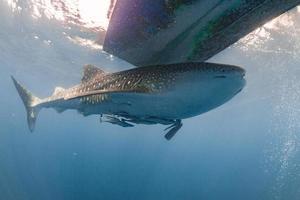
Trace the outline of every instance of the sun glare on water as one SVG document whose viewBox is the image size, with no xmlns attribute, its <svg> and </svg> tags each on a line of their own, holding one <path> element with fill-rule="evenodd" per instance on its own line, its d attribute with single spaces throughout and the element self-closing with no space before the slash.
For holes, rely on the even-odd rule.
<svg viewBox="0 0 300 200">
<path fill-rule="evenodd" d="M 36 19 L 40 18 L 45 17 L 49 19 L 55 19 L 67 23 L 79 25 L 89 28 L 102 28 L 106 30 L 108 26 L 109 21 L 108 17 L 108 13 L 110 6 L 111 0 L 29 0 L 29 7 L 32 17 Z M 6 0 L 8 4 L 12 9 L 15 13 L 23 9 L 19 5 L 20 0 Z"/>
<path fill-rule="evenodd" d="M 108 25 L 109 20 L 107 14 L 108 16 L 108 11 L 110 4 L 110 0 L 79 0 L 78 4 L 78 8 L 81 16 L 84 21 L 93 23 L 102 27 L 106 29 Z"/>
</svg>

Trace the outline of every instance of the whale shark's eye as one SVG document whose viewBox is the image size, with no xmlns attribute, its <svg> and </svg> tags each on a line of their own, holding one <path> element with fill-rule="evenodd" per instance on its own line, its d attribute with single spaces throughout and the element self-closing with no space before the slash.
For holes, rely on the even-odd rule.
<svg viewBox="0 0 300 200">
<path fill-rule="evenodd" d="M 226 76 L 224 75 L 217 75 L 219 76 L 214 76 L 214 78 L 226 78 Z"/>
</svg>

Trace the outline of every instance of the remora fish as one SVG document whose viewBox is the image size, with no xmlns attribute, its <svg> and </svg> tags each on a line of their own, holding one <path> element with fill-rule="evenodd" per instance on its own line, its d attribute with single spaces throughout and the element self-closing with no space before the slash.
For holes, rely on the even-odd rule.
<svg viewBox="0 0 300 200">
<path fill-rule="evenodd" d="M 39 111 L 43 108 L 53 108 L 60 112 L 69 109 L 73 109 L 77 110 L 85 116 L 93 114 L 99 114 L 101 121 L 109 122 L 115 124 L 125 127 L 133 126 L 133 124 L 156 124 L 171 125 L 165 130 L 168 130 L 164 138 L 170 140 L 182 126 L 181 120 L 187 118 L 195 116 L 208 111 L 221 105 L 241 91 L 245 84 L 244 76 L 246 72 L 241 68 L 236 66 L 201 62 L 202 63 L 182 63 L 166 65 L 141 67 L 114 73 L 107 73 L 91 65 L 84 66 L 84 74 L 80 84 L 68 89 L 57 87 L 51 97 L 41 99 L 34 96 L 22 86 L 12 77 L 15 86 L 26 108 L 28 125 L 31 132 L 34 130 L 35 122 Z"/>
</svg>

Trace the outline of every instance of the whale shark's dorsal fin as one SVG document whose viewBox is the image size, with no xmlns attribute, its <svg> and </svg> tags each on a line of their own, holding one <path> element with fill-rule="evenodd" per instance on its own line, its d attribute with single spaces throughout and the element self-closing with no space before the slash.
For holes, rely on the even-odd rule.
<svg viewBox="0 0 300 200">
<path fill-rule="evenodd" d="M 100 77 L 98 76 L 102 76 L 106 73 L 104 71 L 92 65 L 89 64 L 84 66 L 83 76 L 81 80 L 82 83 L 87 82 L 91 80 L 97 76 Z"/>
<path fill-rule="evenodd" d="M 65 89 L 61 87 L 56 87 L 54 90 L 54 91 L 52 95 L 57 95 L 65 91 Z"/>
</svg>

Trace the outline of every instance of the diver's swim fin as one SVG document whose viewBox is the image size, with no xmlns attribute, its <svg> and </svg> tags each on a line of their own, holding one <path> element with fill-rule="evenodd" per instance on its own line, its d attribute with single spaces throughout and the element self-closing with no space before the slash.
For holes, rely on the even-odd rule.
<svg viewBox="0 0 300 200">
<path fill-rule="evenodd" d="M 13 76 L 11 76 L 11 77 L 18 92 L 25 106 L 27 113 L 27 118 L 28 126 L 31 132 L 35 131 L 34 130 L 35 124 L 40 108 L 37 106 L 41 100 L 33 95 L 26 89 L 20 84 L 15 80 Z"/>
<path fill-rule="evenodd" d="M 182 120 L 176 120 L 176 122 L 172 125 L 169 127 L 164 130 L 166 130 L 170 129 L 165 135 L 164 137 L 168 140 L 170 140 L 178 131 L 182 126 L 183 125 L 181 121 Z"/>
</svg>

